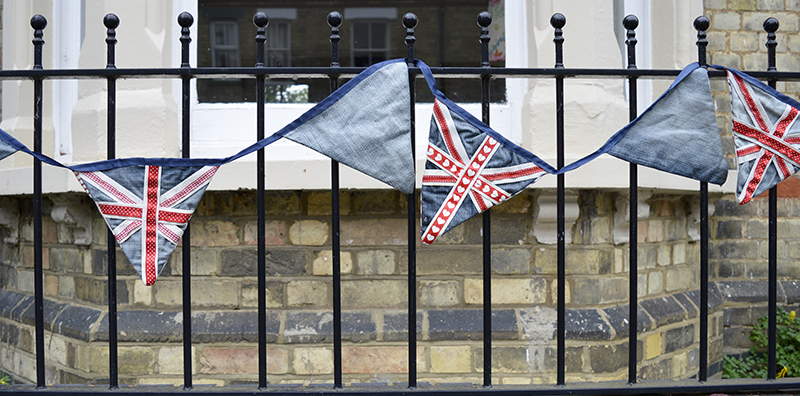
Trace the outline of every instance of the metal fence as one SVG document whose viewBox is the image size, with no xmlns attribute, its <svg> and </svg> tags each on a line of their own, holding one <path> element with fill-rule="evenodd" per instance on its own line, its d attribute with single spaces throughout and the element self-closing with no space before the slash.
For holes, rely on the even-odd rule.
<svg viewBox="0 0 800 396">
<path fill-rule="evenodd" d="M 800 390 L 800 381 L 776 379 L 777 235 L 777 192 L 774 187 L 769 194 L 769 342 L 768 351 L 769 371 L 767 380 L 708 380 L 708 361 L 708 188 L 705 182 L 698 183 L 701 216 L 699 370 L 694 380 L 675 382 L 637 382 L 637 331 L 631 331 L 629 337 L 628 380 L 614 383 L 565 383 L 566 298 L 565 233 L 565 174 L 557 175 L 557 379 L 556 384 L 524 387 L 494 385 L 492 381 L 491 233 L 483 232 L 483 386 L 418 386 L 416 352 L 417 337 L 416 292 L 416 194 L 408 194 L 408 387 L 342 386 L 342 339 L 339 189 L 339 163 L 331 162 L 332 202 L 333 302 L 334 362 L 333 387 L 293 388 L 269 385 L 267 375 L 267 330 L 265 240 L 265 157 L 263 148 L 257 152 L 258 252 L 258 386 L 192 387 L 192 321 L 190 227 L 185 230 L 182 250 L 184 387 L 118 387 L 117 305 L 115 239 L 109 230 L 108 250 L 109 386 L 47 386 L 45 380 L 42 220 L 42 162 L 34 158 L 33 170 L 35 317 L 36 385 L 16 385 L 0 387 L 0 391 L 17 393 L 132 394 L 144 392 L 206 392 L 218 394 L 299 393 L 332 394 L 400 394 L 433 393 L 466 394 L 495 393 L 508 395 L 549 394 L 678 394 L 728 392 L 732 393 L 780 390 Z M 329 79 L 331 91 L 338 88 L 340 80 L 360 72 L 364 68 L 340 67 L 338 46 L 342 14 L 333 11 L 326 20 L 331 27 L 331 62 L 329 67 L 264 67 L 267 15 L 258 12 L 253 19 L 256 29 L 257 63 L 252 67 L 190 67 L 190 28 L 194 18 L 188 13 L 180 14 L 182 56 L 180 68 L 117 69 L 115 65 L 116 29 L 119 23 L 117 15 L 107 14 L 103 21 L 107 29 L 107 65 L 105 69 L 45 70 L 41 62 L 46 19 L 39 14 L 32 18 L 34 57 L 33 70 L 1 70 L 0 80 L 34 80 L 34 152 L 42 151 L 43 81 L 47 79 L 107 79 L 107 159 L 115 158 L 116 81 L 121 78 L 151 78 L 180 79 L 182 83 L 182 157 L 190 157 L 191 79 L 229 77 L 233 76 L 255 79 L 257 83 L 257 140 L 265 138 L 265 84 L 267 80 L 294 76 Z M 620 69 L 569 69 L 563 62 L 565 16 L 554 14 L 549 21 L 554 29 L 555 64 L 553 68 L 492 68 L 489 63 L 489 27 L 492 16 L 483 11 L 476 19 L 480 27 L 481 59 L 478 67 L 436 67 L 431 69 L 438 78 L 480 78 L 482 94 L 482 121 L 489 124 L 489 88 L 493 79 L 516 78 L 551 79 L 555 81 L 557 168 L 564 167 L 564 81 L 569 78 L 616 78 L 628 80 L 630 119 L 637 117 L 637 83 L 639 79 L 676 77 L 681 70 L 641 70 L 636 67 L 637 18 L 630 14 L 622 22 L 627 32 L 627 67 Z M 800 72 L 777 72 L 775 55 L 777 20 L 771 17 L 764 22 L 769 71 L 748 73 L 775 86 L 776 81 L 800 80 Z M 413 64 L 417 17 L 409 12 L 401 18 L 405 27 L 411 99 L 410 131 L 414 131 L 415 80 L 422 74 Z M 629 323 L 637 323 L 637 237 L 630 237 Z M 706 65 L 708 18 L 700 16 L 693 22 L 697 33 L 698 63 Z M 637 165 L 630 164 L 630 219 L 637 219 Z M 483 213 L 483 230 L 491 230 L 491 213 Z M 637 235 L 637 221 L 630 221 L 630 235 Z M 708 70 L 711 77 L 723 77 L 723 71 Z"/>
</svg>

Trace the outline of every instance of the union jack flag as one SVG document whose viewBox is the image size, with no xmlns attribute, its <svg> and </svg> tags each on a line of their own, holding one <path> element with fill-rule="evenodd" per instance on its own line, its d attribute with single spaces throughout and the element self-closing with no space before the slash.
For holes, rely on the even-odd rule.
<svg viewBox="0 0 800 396">
<path fill-rule="evenodd" d="M 739 173 L 737 187 L 737 198 L 740 204 L 747 203 L 754 197 L 766 191 L 793 174 L 800 168 L 800 131 L 795 122 L 798 117 L 798 109 L 765 92 L 764 87 L 756 86 L 728 69 L 727 73 L 732 99 L 733 133 L 739 165 Z"/>
<path fill-rule="evenodd" d="M 437 99 L 434 103 L 426 165 L 422 183 L 421 210 L 422 242 L 430 245 L 441 235 L 475 215 L 505 201 L 545 174 L 545 170 L 533 163 L 451 110 Z"/>
<path fill-rule="evenodd" d="M 80 183 L 96 204 L 123 251 L 146 285 L 152 285 L 178 243 L 203 193 L 217 170 L 219 166 L 169 167 L 146 165 L 142 166 L 128 166 L 102 171 L 75 172 Z"/>
</svg>

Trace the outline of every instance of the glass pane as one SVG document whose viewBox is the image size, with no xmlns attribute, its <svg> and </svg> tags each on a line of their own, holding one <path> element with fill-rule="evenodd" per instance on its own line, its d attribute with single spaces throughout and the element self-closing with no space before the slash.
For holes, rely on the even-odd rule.
<svg viewBox="0 0 800 396">
<path fill-rule="evenodd" d="M 382 49 L 387 47 L 387 39 L 386 35 L 387 31 L 387 24 L 383 22 L 375 22 L 371 24 L 371 48 L 376 49 Z"/>
<path fill-rule="evenodd" d="M 267 48 L 274 49 L 289 49 L 289 27 L 288 23 L 276 23 L 268 26 L 267 39 Z"/>
<path fill-rule="evenodd" d="M 236 50 L 215 50 L 215 66 L 220 67 L 230 67 L 239 66 L 238 51 Z"/>
<path fill-rule="evenodd" d="M 225 24 L 213 24 L 214 38 L 215 38 L 214 43 L 216 45 L 223 45 L 227 44 L 228 39 L 227 38 L 227 30 Z"/>
<path fill-rule="evenodd" d="M 353 47 L 356 48 L 366 49 L 369 48 L 369 24 L 361 22 L 353 22 Z"/>
</svg>

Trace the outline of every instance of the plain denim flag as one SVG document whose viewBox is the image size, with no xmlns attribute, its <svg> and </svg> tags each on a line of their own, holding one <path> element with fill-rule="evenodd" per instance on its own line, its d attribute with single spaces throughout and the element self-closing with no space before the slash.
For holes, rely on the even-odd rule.
<svg viewBox="0 0 800 396">
<path fill-rule="evenodd" d="M 20 150 L 30 153 L 30 150 L 20 142 L 4 131 L 0 130 L 0 160 L 5 158 Z"/>
<path fill-rule="evenodd" d="M 728 168 L 724 157 L 707 70 L 695 63 L 685 68 L 669 89 L 652 105 L 610 139 L 613 144 L 608 149 L 608 154 L 629 162 L 690 178 L 720 185 L 724 183 L 728 174 Z"/>
<path fill-rule="evenodd" d="M 407 194 L 414 193 L 415 175 L 411 144 L 410 119 L 410 100 L 408 70 L 403 58 L 379 63 L 370 67 L 321 102 L 305 116 L 289 125 L 289 130 L 282 131 L 284 137 L 301 144 L 385 183 Z"/>
</svg>

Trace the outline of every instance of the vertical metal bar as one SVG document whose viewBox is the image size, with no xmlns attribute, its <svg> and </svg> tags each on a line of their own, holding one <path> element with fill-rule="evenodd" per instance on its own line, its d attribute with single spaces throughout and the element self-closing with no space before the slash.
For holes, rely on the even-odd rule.
<svg viewBox="0 0 800 396">
<path fill-rule="evenodd" d="M 117 318 L 117 293 L 116 254 L 116 239 L 110 228 L 107 232 L 107 259 L 108 305 L 109 341 L 109 389 L 118 389 L 118 341 Z M 116 77 L 111 76 L 107 77 L 107 159 L 115 159 L 116 86 Z M 116 69 L 115 62 L 115 46 L 117 42 L 115 29 L 119 26 L 119 19 L 114 13 L 106 14 L 103 20 L 104 24 L 107 29 L 107 64 L 106 69 Z"/>
<path fill-rule="evenodd" d="M 565 251 L 566 247 L 565 234 L 565 181 L 564 174 L 558 174 L 557 179 L 557 317 L 557 385 L 565 385 L 565 346 L 566 324 L 566 298 Z M 556 131 L 557 169 L 561 169 L 564 165 L 564 76 L 556 76 Z M 562 29 L 566 23 L 565 15 L 557 13 L 550 18 L 550 23 L 554 30 L 555 56 L 555 68 L 564 68 L 563 61 L 563 33 Z"/>
<path fill-rule="evenodd" d="M 491 254 L 492 250 L 491 243 L 491 209 L 487 209 L 483 214 L 483 327 L 484 363 L 483 367 L 484 375 L 484 387 L 492 387 L 492 312 L 491 291 L 492 267 Z M 481 29 L 480 41 L 481 45 L 481 67 L 490 69 L 489 56 L 489 43 L 490 39 L 488 26 L 492 23 L 492 15 L 485 11 L 478 14 L 477 22 Z M 487 73 L 481 76 L 481 92 L 482 120 L 485 124 L 490 125 L 490 77 Z"/>
<path fill-rule="evenodd" d="M 769 189 L 768 233 L 769 237 L 768 244 L 768 364 L 768 379 L 772 380 L 776 378 L 777 361 L 776 357 L 777 345 L 777 186 Z M 766 46 L 768 50 L 768 71 L 776 71 L 776 56 L 775 49 L 777 45 L 775 32 L 779 29 L 779 22 L 775 17 L 770 17 L 763 23 L 763 27 L 767 34 Z M 771 88 L 776 88 L 776 81 L 772 80 L 768 83 Z"/>
<path fill-rule="evenodd" d="M 183 233 L 182 260 L 183 314 L 183 345 L 184 389 L 192 389 L 192 360 L 191 323 L 192 319 L 191 310 L 191 255 L 190 222 Z M 187 74 L 182 77 L 182 158 L 190 158 L 190 86 L 191 76 Z M 193 23 L 193 16 L 187 12 L 182 12 L 178 17 L 178 22 L 181 27 L 182 58 L 181 68 L 189 72 L 190 66 L 189 61 L 190 27 Z"/>
<path fill-rule="evenodd" d="M 39 159 L 33 158 L 33 199 L 34 255 L 34 296 L 35 334 L 36 356 L 37 388 L 45 388 L 45 363 L 43 299 L 42 211 L 42 164 Z M 33 79 L 34 85 L 34 109 L 33 130 L 34 152 L 42 153 L 43 82 L 42 77 Z M 31 18 L 30 24 L 34 31 L 34 38 L 32 42 L 34 46 L 34 70 L 42 70 L 42 48 L 45 42 L 43 38 L 43 30 L 47 24 L 46 18 L 38 14 Z"/>
<path fill-rule="evenodd" d="M 331 159 L 331 191 L 332 225 L 332 257 L 334 336 L 334 388 L 339 389 L 343 387 L 342 374 L 342 320 L 341 301 L 340 228 L 340 191 L 339 162 Z M 328 14 L 327 21 L 331 29 L 331 68 L 339 67 L 339 28 L 343 19 L 342 15 L 336 10 Z M 330 92 L 334 92 L 339 86 L 338 75 L 330 79 Z"/>
<path fill-rule="evenodd" d="M 637 380 L 638 296 L 638 168 L 636 164 L 630 162 L 629 167 L 629 264 L 630 271 L 629 276 L 629 325 L 630 331 L 629 335 L 628 380 L 629 384 L 635 384 Z M 627 48 L 628 69 L 637 69 L 635 46 L 638 41 L 635 36 L 635 30 L 638 26 L 640 20 L 634 15 L 627 15 L 622 22 L 627 31 L 627 38 L 626 42 Z M 632 76 L 629 80 L 629 120 L 633 120 L 638 116 L 637 91 L 637 78 Z"/>
<path fill-rule="evenodd" d="M 258 367 L 259 389 L 263 390 L 267 388 L 267 343 L 266 286 L 266 262 L 265 258 L 266 250 L 265 207 L 265 156 L 264 149 L 259 149 L 257 153 L 257 192 L 257 258 L 258 290 L 258 327 L 259 331 L 258 344 L 259 368 Z M 268 16 L 262 12 L 257 12 L 252 19 L 257 28 L 255 39 L 257 46 L 257 54 L 256 67 L 265 67 L 265 57 L 266 27 L 269 22 Z M 257 85 L 256 89 L 257 123 L 256 137 L 257 141 L 264 139 L 265 135 L 265 75 L 258 75 L 256 79 Z"/>
<path fill-rule="evenodd" d="M 412 191 L 407 197 L 408 215 L 407 219 L 408 235 L 408 376 L 408 387 L 414 389 L 417 385 L 417 367 L 416 354 L 417 338 L 416 329 L 417 325 L 416 316 L 416 243 L 418 232 L 416 225 L 416 194 Z M 414 44 L 416 39 L 413 33 L 418 21 L 416 14 L 411 13 L 405 13 L 402 19 L 406 32 L 405 42 L 407 46 L 407 54 L 406 61 L 409 67 L 414 67 Z M 409 72 L 410 114 L 410 122 L 412 157 L 415 162 L 415 76 Z"/>
<path fill-rule="evenodd" d="M 698 374 L 698 381 L 703 382 L 707 381 L 708 371 L 708 283 L 709 279 L 708 264 L 708 240 L 709 236 L 708 227 L 708 182 L 700 182 L 700 291 L 700 312 L 699 325 L 700 329 L 699 350 L 700 356 Z M 706 50 L 708 43 L 706 36 L 706 31 L 709 27 L 710 23 L 707 17 L 702 16 L 695 19 L 694 26 L 697 31 L 698 63 L 702 66 L 707 65 Z"/>
</svg>

